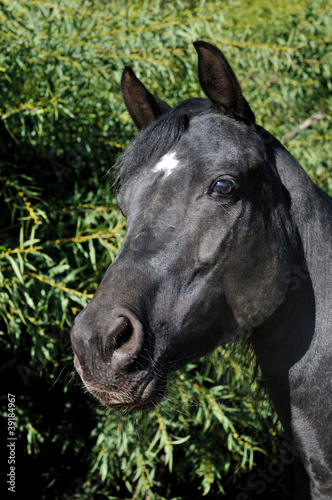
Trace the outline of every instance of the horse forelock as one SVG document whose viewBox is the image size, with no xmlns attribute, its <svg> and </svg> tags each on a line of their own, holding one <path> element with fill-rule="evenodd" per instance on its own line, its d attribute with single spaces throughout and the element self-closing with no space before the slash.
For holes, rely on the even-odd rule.
<svg viewBox="0 0 332 500">
<path fill-rule="evenodd" d="M 120 157 L 117 161 L 114 167 L 117 177 L 117 184 L 121 186 L 144 165 L 151 164 L 157 164 L 162 157 L 174 149 L 183 135 L 188 130 L 190 120 L 195 116 L 211 111 L 211 103 L 207 99 L 201 98 L 192 98 L 184 101 L 159 118 L 137 136 L 126 151 Z"/>
</svg>

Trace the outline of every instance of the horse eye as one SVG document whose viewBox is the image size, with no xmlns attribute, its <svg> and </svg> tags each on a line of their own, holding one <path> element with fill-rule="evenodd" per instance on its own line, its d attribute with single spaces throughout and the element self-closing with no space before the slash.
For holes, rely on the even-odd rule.
<svg viewBox="0 0 332 500">
<path fill-rule="evenodd" d="M 221 197 L 229 196 L 234 192 L 235 188 L 236 187 L 234 182 L 230 179 L 221 179 L 216 182 L 213 186 L 210 194 Z"/>
</svg>

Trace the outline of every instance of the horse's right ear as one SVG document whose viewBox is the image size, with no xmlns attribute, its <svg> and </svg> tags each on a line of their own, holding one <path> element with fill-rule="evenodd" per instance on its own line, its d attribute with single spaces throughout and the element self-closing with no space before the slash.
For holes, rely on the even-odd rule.
<svg viewBox="0 0 332 500">
<path fill-rule="evenodd" d="M 128 111 L 136 126 L 140 130 L 144 129 L 159 117 L 171 109 L 171 108 L 168 104 L 157 97 L 153 96 L 146 88 L 136 76 L 131 67 L 126 66 L 122 75 L 121 88 L 123 99 Z"/>
<path fill-rule="evenodd" d="M 200 83 L 202 88 L 206 95 L 217 109 L 228 115 L 236 117 L 244 118 L 249 121 L 255 123 L 255 116 L 243 95 L 238 81 L 231 67 L 223 53 L 215 46 L 203 41 L 196 41 L 194 46 L 198 54 L 198 70 Z"/>
</svg>

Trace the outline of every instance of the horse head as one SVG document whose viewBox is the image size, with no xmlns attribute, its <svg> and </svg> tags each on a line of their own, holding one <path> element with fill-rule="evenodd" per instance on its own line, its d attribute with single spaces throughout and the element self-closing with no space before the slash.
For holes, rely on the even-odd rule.
<svg viewBox="0 0 332 500">
<path fill-rule="evenodd" d="M 106 273 L 94 297 L 85 309 L 77 316 L 71 337 L 75 355 L 75 366 L 87 388 L 106 405 L 136 410 L 156 404 L 164 394 L 167 373 L 200 356 L 210 353 L 221 344 L 235 340 L 239 335 L 260 325 L 273 315 L 285 298 L 288 288 L 291 270 L 298 241 L 289 213 L 289 195 L 279 178 L 269 146 L 277 140 L 255 124 L 255 117 L 243 95 L 237 79 L 225 57 L 217 48 L 205 42 L 196 42 L 199 80 L 206 97 L 189 99 L 172 108 L 147 90 L 129 67 L 124 69 L 121 85 L 124 101 L 134 122 L 141 132 L 120 160 L 118 203 L 127 220 L 127 234 L 120 252 Z"/>
</svg>

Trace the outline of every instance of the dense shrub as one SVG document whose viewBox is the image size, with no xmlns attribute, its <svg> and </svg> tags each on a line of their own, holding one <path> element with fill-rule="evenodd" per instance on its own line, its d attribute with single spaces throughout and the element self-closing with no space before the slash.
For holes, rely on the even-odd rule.
<svg viewBox="0 0 332 500">
<path fill-rule="evenodd" d="M 283 450 L 280 428 L 265 398 L 261 395 L 253 376 L 252 353 L 223 349 L 171 376 L 168 395 L 158 408 L 145 414 L 129 416 L 107 411 L 84 393 L 73 370 L 69 334 L 75 315 L 87 304 L 124 239 L 125 223 L 115 204 L 110 168 L 135 132 L 120 97 L 119 83 L 124 65 L 130 64 L 151 90 L 172 104 L 200 93 L 192 40 L 203 39 L 216 43 L 230 59 L 259 123 L 281 138 L 321 188 L 332 194 L 332 169 L 330 152 L 331 68 L 331 6 L 330 2 L 301 0 L 291 5 L 284 0 L 278 2 L 233 0 L 227 3 L 214 0 L 171 2 L 79 0 L 52 2 L 0 0 L 0 82 L 1 98 L 0 121 L 1 214 L 0 241 L 0 322 L 5 416 L 8 393 L 15 394 L 17 419 L 17 488 L 24 488 L 23 471 L 30 473 L 35 498 L 65 499 L 80 498 L 192 499 L 226 492 L 229 499 L 248 489 L 249 472 L 260 466 L 264 471 Z M 266 498 L 280 498 L 279 474 L 275 475 Z M 326 116 L 302 131 L 297 127 L 319 111 Z"/>
</svg>

